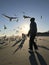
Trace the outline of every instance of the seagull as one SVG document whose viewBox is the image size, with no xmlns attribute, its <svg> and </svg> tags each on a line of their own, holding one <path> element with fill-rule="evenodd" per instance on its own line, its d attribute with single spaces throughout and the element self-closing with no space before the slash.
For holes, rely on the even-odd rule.
<svg viewBox="0 0 49 65">
<path fill-rule="evenodd" d="M 18 20 L 17 18 L 16 22 L 20 21 Z"/>
<path fill-rule="evenodd" d="M 16 33 L 20 32 L 18 31 L 20 30 L 16 30 Z"/>
<path fill-rule="evenodd" d="M 24 18 L 31 18 L 31 17 L 23 15 Z"/>
<path fill-rule="evenodd" d="M 42 15 L 41 18 L 42 20 Z"/>
<path fill-rule="evenodd" d="M 17 17 L 11 17 L 4 14 L 1 14 L 7 18 L 9 18 L 10 21 L 12 21 L 12 19 L 17 19 Z"/>
<path fill-rule="evenodd" d="M 7 28 L 4 24 L 4 29 L 8 29 Z"/>
</svg>

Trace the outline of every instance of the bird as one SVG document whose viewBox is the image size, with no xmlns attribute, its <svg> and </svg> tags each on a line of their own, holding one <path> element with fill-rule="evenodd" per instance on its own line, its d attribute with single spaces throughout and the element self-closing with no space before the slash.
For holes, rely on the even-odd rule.
<svg viewBox="0 0 49 65">
<path fill-rule="evenodd" d="M 42 20 L 42 15 L 41 18 Z"/>
<path fill-rule="evenodd" d="M 17 19 L 17 17 L 11 17 L 4 14 L 1 14 L 7 18 L 9 18 L 10 21 L 12 21 L 12 19 Z"/>
<path fill-rule="evenodd" d="M 21 29 L 22 31 L 22 27 L 18 27 L 20 26 L 16 27 L 20 30 Z"/>
<path fill-rule="evenodd" d="M 20 21 L 18 20 L 17 18 L 16 22 Z"/>
<path fill-rule="evenodd" d="M 6 25 L 4 25 L 4 29 L 7 29 Z"/>
<path fill-rule="evenodd" d="M 16 33 L 20 32 L 18 31 L 20 30 L 16 30 Z"/>
<path fill-rule="evenodd" d="M 24 18 L 31 18 L 31 17 L 23 15 Z"/>
</svg>

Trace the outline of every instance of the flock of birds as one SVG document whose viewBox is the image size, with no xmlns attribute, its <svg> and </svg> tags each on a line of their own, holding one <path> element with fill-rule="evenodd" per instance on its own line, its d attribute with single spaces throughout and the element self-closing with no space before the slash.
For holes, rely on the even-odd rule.
<svg viewBox="0 0 49 65">
<path fill-rule="evenodd" d="M 1 14 L 8 19 L 9 19 L 10 23 L 12 20 L 16 20 L 17 23 L 19 21 L 18 17 L 15 16 L 14 18 L 14 16 L 12 17 L 5 14 Z M 23 15 L 23 17 L 24 19 L 31 18 L 30 16 Z M 5 24 L 3 28 L 4 28 L 5 31 L 7 28 L 7 26 Z M 20 32 L 18 30 L 15 32 Z M 22 13 L 25 14 L 25 12 Z M 41 18 L 42 20 L 42 15 Z M 1 33 L 1 29 L 0 31 Z M 20 28 L 20 27 L 19 26 L 19 28 Z M 22 29 L 22 28 L 21 27 L 21 29 Z"/>
<path fill-rule="evenodd" d="M 7 18 L 11 21 L 13 20 L 11 19 L 17 19 L 17 23 L 18 21 L 18 17 L 11 17 L 7 15 L 3 14 L 2 15 Z M 29 16 L 23 15 L 24 20 L 26 18 L 32 18 Z M 41 18 L 42 20 L 42 15 Z"/>
</svg>

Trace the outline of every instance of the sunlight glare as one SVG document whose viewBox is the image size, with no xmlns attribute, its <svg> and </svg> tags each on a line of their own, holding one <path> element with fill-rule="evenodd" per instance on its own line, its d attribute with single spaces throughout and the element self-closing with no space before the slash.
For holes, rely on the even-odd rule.
<svg viewBox="0 0 49 65">
<path fill-rule="evenodd" d="M 22 25 L 23 27 L 22 32 L 25 34 L 27 34 L 29 30 L 29 25 L 26 23 Z"/>
</svg>

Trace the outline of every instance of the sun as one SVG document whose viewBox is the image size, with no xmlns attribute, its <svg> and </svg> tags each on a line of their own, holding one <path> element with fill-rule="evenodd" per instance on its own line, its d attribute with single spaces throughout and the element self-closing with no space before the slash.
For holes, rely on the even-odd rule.
<svg viewBox="0 0 49 65">
<path fill-rule="evenodd" d="M 23 27 L 22 32 L 25 34 L 27 34 L 29 30 L 29 26 L 26 22 L 24 25 L 23 23 Z"/>
</svg>

